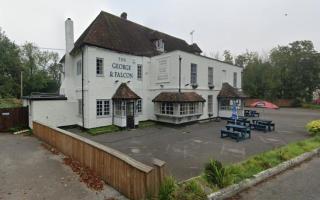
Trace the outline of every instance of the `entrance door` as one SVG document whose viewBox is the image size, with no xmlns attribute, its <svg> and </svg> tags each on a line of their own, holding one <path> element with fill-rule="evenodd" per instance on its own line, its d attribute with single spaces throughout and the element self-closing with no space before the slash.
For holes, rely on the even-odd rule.
<svg viewBox="0 0 320 200">
<path fill-rule="evenodd" d="M 126 116 L 127 128 L 133 128 L 135 127 L 134 116 L 134 102 L 127 102 L 126 107 Z"/>
</svg>

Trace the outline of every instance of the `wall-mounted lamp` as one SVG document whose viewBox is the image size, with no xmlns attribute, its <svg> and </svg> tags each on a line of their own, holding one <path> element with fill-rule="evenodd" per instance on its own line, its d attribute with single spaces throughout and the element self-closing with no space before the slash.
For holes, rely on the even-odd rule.
<svg viewBox="0 0 320 200">
<path fill-rule="evenodd" d="M 130 80 L 126 82 L 128 83 L 132 82 L 130 81 Z"/>
<path fill-rule="evenodd" d="M 191 85 L 189 84 L 185 84 L 185 87 Z"/>
<path fill-rule="evenodd" d="M 118 83 L 119 81 L 120 80 L 116 80 L 115 83 Z"/>
<path fill-rule="evenodd" d="M 163 88 L 165 86 L 161 84 L 160 87 Z"/>
</svg>

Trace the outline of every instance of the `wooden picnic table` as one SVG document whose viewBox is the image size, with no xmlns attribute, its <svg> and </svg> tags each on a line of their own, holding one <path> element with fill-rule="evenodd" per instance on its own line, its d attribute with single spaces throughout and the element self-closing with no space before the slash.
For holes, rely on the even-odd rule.
<svg viewBox="0 0 320 200">
<path fill-rule="evenodd" d="M 253 124 L 259 124 L 264 125 L 268 127 L 268 131 L 271 131 L 271 128 L 272 126 L 274 131 L 275 129 L 275 124 L 271 121 L 273 120 L 268 120 L 258 119 L 256 120 L 252 120 L 253 122 Z"/>
<path fill-rule="evenodd" d="M 221 132 L 221 138 L 226 137 L 230 137 L 237 140 L 237 143 L 240 140 L 246 139 L 246 138 L 248 134 L 248 138 L 251 138 L 251 132 L 250 128 L 249 128 L 245 126 L 232 124 L 228 124 L 227 126 L 226 124 L 226 130 L 222 129 Z"/>
</svg>

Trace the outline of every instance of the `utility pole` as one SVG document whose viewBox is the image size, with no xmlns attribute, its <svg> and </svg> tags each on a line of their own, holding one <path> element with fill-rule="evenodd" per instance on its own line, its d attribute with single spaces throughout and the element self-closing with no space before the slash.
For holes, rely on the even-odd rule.
<svg viewBox="0 0 320 200">
<path fill-rule="evenodd" d="M 21 100 L 23 96 L 23 73 L 21 70 L 20 76 L 21 76 L 20 84 L 20 88 L 21 92 L 20 90 Z"/>
</svg>

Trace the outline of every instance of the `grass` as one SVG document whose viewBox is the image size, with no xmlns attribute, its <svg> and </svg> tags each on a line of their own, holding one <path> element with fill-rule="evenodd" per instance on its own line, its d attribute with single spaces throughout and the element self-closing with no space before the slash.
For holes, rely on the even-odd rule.
<svg viewBox="0 0 320 200">
<path fill-rule="evenodd" d="M 285 161 L 289 160 L 298 156 L 304 153 L 309 152 L 315 149 L 320 147 L 320 136 L 317 136 L 301 141 L 289 144 L 285 146 L 253 156 L 246 160 L 239 163 L 224 166 L 230 174 L 228 174 L 232 177 L 232 181 L 227 185 L 222 186 L 226 187 L 232 184 L 237 183 L 248 178 L 252 178 L 256 174 L 265 170 L 276 166 Z M 208 183 L 205 178 L 204 173 L 198 177 L 191 179 L 206 188 L 209 193 L 214 192 L 218 190 L 218 186 Z"/>
<path fill-rule="evenodd" d="M 303 109 L 304 108 L 315 109 L 320 109 L 320 105 L 316 104 L 310 104 L 304 103 L 306 104 L 302 104 Z"/>
<path fill-rule="evenodd" d="M 110 126 L 106 126 L 94 128 L 88 130 L 87 133 L 89 133 L 89 134 L 94 136 L 97 135 L 109 133 L 114 132 L 121 130 L 118 126 L 112 125 L 108 125 Z"/>
<path fill-rule="evenodd" d="M 139 124 L 139 128 L 143 128 L 150 127 L 156 125 L 156 122 L 155 121 L 147 120 L 145 121 L 140 121 Z"/>
<path fill-rule="evenodd" d="M 5 99 L 0 99 L 0 109 L 3 108 L 10 108 L 21 107 L 22 105 L 22 104 L 21 100 L 14 98 L 3 98 Z"/>
</svg>

